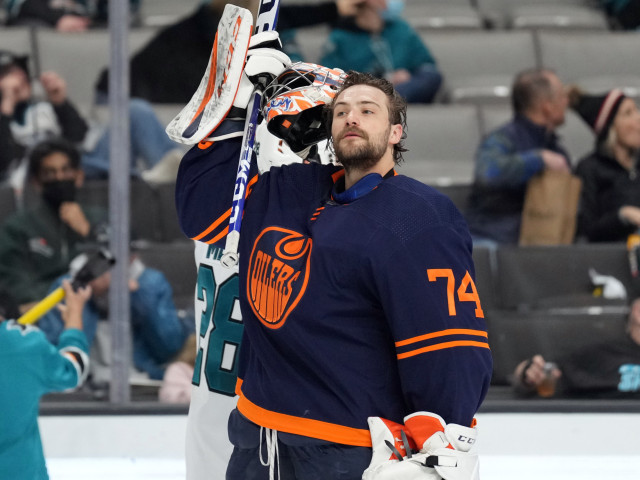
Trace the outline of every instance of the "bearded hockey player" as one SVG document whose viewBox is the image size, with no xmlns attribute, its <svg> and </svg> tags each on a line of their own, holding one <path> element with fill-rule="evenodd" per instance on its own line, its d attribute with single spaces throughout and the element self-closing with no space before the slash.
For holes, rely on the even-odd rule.
<svg viewBox="0 0 640 480">
<path fill-rule="evenodd" d="M 389 82 L 351 71 L 343 84 L 341 72 L 311 65 L 285 66 L 272 89 L 266 88 L 262 112 L 269 131 L 284 140 L 295 151 L 305 150 L 319 139 L 323 124 L 315 99 L 326 93 L 331 100 L 324 119 L 339 166 L 316 163 L 273 166 L 260 174 L 260 158 L 271 154 L 261 146 L 251 165 L 239 250 L 238 303 L 244 326 L 242 333 L 233 306 L 214 316 L 216 334 L 234 328 L 233 335 L 216 340 L 231 348 L 212 360 L 202 357 L 200 361 L 229 374 L 238 357 L 237 406 L 229 418 L 229 437 L 234 446 L 225 478 L 338 479 L 430 479 L 463 480 L 479 478 L 474 417 L 488 389 L 492 365 L 482 307 L 475 286 L 470 237 L 463 217 L 446 197 L 418 182 L 395 173 L 394 165 L 402 159 L 406 106 Z M 227 231 L 242 140 L 228 137 L 201 142 L 184 157 L 177 179 L 176 202 L 182 228 L 187 235 L 214 248 L 222 246 Z M 305 105 L 299 115 L 270 114 L 291 104 Z M 277 84 L 286 84 L 293 90 L 284 94 Z M 203 314 L 203 329 L 210 328 L 210 319 Z M 222 283 L 209 281 L 208 286 L 222 290 Z M 200 287 L 203 299 L 208 287 Z"/>
</svg>

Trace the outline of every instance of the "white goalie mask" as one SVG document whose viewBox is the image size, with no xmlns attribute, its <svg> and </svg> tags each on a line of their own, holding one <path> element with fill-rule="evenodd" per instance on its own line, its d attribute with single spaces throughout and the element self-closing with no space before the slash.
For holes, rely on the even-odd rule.
<svg viewBox="0 0 640 480">
<path fill-rule="evenodd" d="M 263 117 L 267 123 L 268 131 L 286 143 L 290 150 L 299 154 L 322 141 L 327 139 L 328 135 L 323 120 L 323 109 L 325 105 L 331 102 L 346 77 L 345 71 L 338 69 L 333 69 L 310 63 L 299 62 L 286 69 L 267 86 L 264 92 L 261 109 Z M 326 149 L 321 147 L 318 151 Z"/>
</svg>

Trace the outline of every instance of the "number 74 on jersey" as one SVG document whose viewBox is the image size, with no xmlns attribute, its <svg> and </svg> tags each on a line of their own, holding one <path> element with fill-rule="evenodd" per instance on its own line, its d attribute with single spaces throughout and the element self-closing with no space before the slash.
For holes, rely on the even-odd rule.
<svg viewBox="0 0 640 480">
<path fill-rule="evenodd" d="M 475 302 L 476 305 L 475 314 L 477 318 L 484 318 L 484 314 L 481 305 L 475 284 L 469 272 L 467 270 L 457 289 L 455 288 L 456 280 L 452 269 L 427 269 L 427 273 L 429 282 L 434 282 L 440 279 L 446 280 L 447 284 L 446 289 L 447 295 L 448 311 L 450 316 L 456 316 L 456 294 L 459 302 Z"/>
</svg>

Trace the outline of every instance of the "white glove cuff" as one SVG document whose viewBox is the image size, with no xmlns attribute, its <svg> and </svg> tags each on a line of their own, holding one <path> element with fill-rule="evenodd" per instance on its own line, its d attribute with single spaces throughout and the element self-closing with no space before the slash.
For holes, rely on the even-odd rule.
<svg viewBox="0 0 640 480">
<path fill-rule="evenodd" d="M 251 36 L 249 44 L 249 50 L 263 43 L 277 42 L 280 43 L 278 31 L 274 30 L 269 31 L 263 31 L 255 34 Z"/>
<path fill-rule="evenodd" d="M 278 50 L 266 48 L 261 50 L 261 48 L 249 51 L 247 60 L 244 71 L 250 78 L 260 74 L 267 73 L 273 75 L 274 77 L 280 74 L 283 70 L 291 65 L 291 61 L 285 53 Z"/>
</svg>

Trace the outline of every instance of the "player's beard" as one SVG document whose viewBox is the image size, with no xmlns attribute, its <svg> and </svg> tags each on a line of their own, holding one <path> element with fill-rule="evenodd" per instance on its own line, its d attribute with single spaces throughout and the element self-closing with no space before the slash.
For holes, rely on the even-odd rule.
<svg viewBox="0 0 640 480">
<path fill-rule="evenodd" d="M 391 126 L 389 126 L 384 134 L 371 138 L 363 131 L 359 129 L 349 128 L 343 130 L 334 144 L 334 148 L 337 159 L 347 171 L 356 170 L 367 170 L 375 166 L 384 155 L 386 153 Z M 358 141 L 356 145 L 351 144 L 353 141 L 343 142 L 344 136 L 347 132 L 354 132 L 358 134 L 364 142 Z"/>
</svg>

